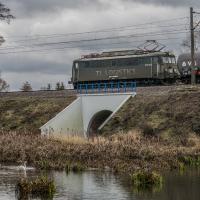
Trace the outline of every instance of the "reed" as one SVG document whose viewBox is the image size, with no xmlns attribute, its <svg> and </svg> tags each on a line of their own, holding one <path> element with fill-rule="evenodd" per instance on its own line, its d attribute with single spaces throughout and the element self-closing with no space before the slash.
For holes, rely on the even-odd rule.
<svg viewBox="0 0 200 200">
<path fill-rule="evenodd" d="M 26 198 L 30 196 L 37 197 L 45 197 L 49 199 L 52 199 L 54 195 L 56 188 L 55 190 L 55 186 L 54 181 L 51 180 L 46 177 L 42 176 L 43 177 L 39 177 L 34 180 L 22 179 L 17 183 L 16 188 L 16 197 L 17 195 L 18 199 L 22 199 Z"/>
<path fill-rule="evenodd" d="M 95 168 L 104 169 L 108 167 L 116 172 L 125 173 L 132 173 L 139 170 L 148 169 L 158 171 L 164 169 L 170 169 L 179 168 L 181 163 L 194 163 L 199 164 L 200 152 L 200 139 L 196 137 L 194 146 L 184 146 L 175 144 L 157 137 L 146 138 L 139 132 L 132 131 L 126 134 L 124 133 L 120 133 L 106 137 L 96 137 L 92 139 L 86 140 L 77 137 L 53 138 L 47 138 L 32 134 L 21 134 L 9 132 L 0 132 L 0 163 L 5 163 L 10 164 L 18 163 L 21 161 L 27 161 L 27 164 L 38 168 L 47 170 L 51 169 L 71 171 L 75 169 L 74 171 L 81 171 L 87 168 Z"/>
<path fill-rule="evenodd" d="M 133 174 L 132 177 L 132 181 L 134 185 L 135 186 L 141 188 L 147 188 L 157 185 L 155 186 L 159 186 L 162 185 L 163 181 L 163 177 L 159 174 L 156 172 L 142 171 L 144 172 L 140 171 L 138 172 Z"/>
</svg>

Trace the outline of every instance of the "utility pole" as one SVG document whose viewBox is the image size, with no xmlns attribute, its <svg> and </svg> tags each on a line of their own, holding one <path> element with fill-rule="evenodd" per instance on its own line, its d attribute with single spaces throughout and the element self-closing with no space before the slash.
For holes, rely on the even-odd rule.
<svg viewBox="0 0 200 200">
<path fill-rule="evenodd" d="M 196 84 L 196 80 L 195 67 L 195 50 L 194 31 L 195 30 L 194 25 L 194 20 L 193 16 L 195 12 L 194 13 L 192 6 L 190 9 L 190 21 L 191 37 L 191 84 L 194 84 L 192 85 Z"/>
</svg>

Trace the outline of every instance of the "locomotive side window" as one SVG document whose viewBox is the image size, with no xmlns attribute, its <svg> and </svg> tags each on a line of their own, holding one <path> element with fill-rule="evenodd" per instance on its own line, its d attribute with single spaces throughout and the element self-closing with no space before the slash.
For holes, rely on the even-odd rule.
<svg viewBox="0 0 200 200">
<path fill-rule="evenodd" d="M 101 66 L 101 61 L 99 60 L 96 61 L 96 66 L 94 67 L 101 68 L 102 64 Z"/>
<path fill-rule="evenodd" d="M 143 60 L 143 64 L 151 64 L 151 58 L 149 57 L 144 57 Z"/>
<path fill-rule="evenodd" d="M 118 59 L 117 62 L 118 67 L 119 66 L 123 66 L 124 64 L 124 63 L 123 59 Z"/>
<path fill-rule="evenodd" d="M 116 66 L 117 65 L 117 61 L 116 60 L 112 60 L 111 63 L 112 66 Z"/>
<path fill-rule="evenodd" d="M 83 66 L 87 68 L 90 67 L 90 62 L 85 62 L 84 61 Z"/>
<path fill-rule="evenodd" d="M 104 61 L 101 61 L 101 66 L 104 67 L 108 67 L 108 62 L 106 60 L 102 60 Z"/>
<path fill-rule="evenodd" d="M 133 66 L 141 64 L 140 63 L 140 62 L 139 58 L 130 58 L 126 60 L 126 65 L 129 66 Z"/>
<path fill-rule="evenodd" d="M 158 57 L 153 57 L 152 60 L 153 64 L 158 64 L 159 60 Z"/>
<path fill-rule="evenodd" d="M 141 63 L 141 59 L 137 58 L 133 58 L 131 62 L 132 65 L 139 65 Z"/>
</svg>

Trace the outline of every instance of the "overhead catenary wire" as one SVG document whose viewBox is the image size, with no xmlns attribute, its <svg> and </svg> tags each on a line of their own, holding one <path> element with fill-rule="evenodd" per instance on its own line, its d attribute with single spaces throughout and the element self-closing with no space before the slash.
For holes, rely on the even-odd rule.
<svg viewBox="0 0 200 200">
<path fill-rule="evenodd" d="M 149 22 L 138 24 L 129 25 L 125 26 L 116 27 L 101 29 L 88 31 L 82 32 L 76 32 L 61 34 L 43 34 L 45 35 L 38 34 L 30 36 L 24 35 L 25 36 L 20 36 L 8 37 L 11 38 L 19 38 L 23 37 L 21 38 L 28 37 L 42 37 L 55 36 L 66 35 L 64 36 L 69 35 L 79 35 L 91 33 L 96 33 L 112 31 L 125 30 L 126 28 L 137 27 L 139 28 L 141 26 L 152 25 L 156 25 L 160 23 L 168 22 L 173 21 L 171 22 L 182 20 L 189 19 L 189 17 L 180 17 L 178 18 L 174 18 L 162 20 L 155 21 Z M 164 26 L 165 25 L 160 25 L 160 27 Z M 145 26 L 144 28 L 146 28 Z"/>
<path fill-rule="evenodd" d="M 169 35 L 174 34 L 183 34 L 187 33 L 186 28 L 185 30 L 181 29 L 175 29 L 177 30 L 173 30 L 162 32 L 148 32 L 143 34 L 139 33 L 126 35 L 113 36 L 97 38 L 90 39 L 74 40 L 63 41 L 55 42 L 37 43 L 26 46 L 9 46 L 4 48 L 0 48 L 0 51 L 5 50 L 13 49 L 18 48 L 38 47 L 46 46 L 59 45 L 66 44 L 70 44 L 84 42 L 94 42 L 108 40 L 120 39 L 133 38 L 139 38 L 149 36 Z"/>
<path fill-rule="evenodd" d="M 27 53 L 40 52 L 56 50 L 56 51 L 59 50 L 73 49 L 78 48 L 83 48 L 90 47 L 94 46 L 96 50 L 97 49 L 98 49 L 97 45 L 95 44 L 91 45 L 90 43 L 90 45 L 86 45 L 72 46 L 58 47 L 54 48 L 42 49 L 36 49 L 28 50 L 16 51 L 4 52 L 0 52 L 0 56 L 1 54 L 5 54 L 22 53 Z M 104 46 L 108 45 L 125 44 L 130 44 L 130 40 L 129 42 L 120 42 L 104 44 L 102 42 L 99 46 L 105 45 Z M 157 41 L 173 40 L 177 40 L 181 38 L 179 37 L 175 38 L 162 38 Z M 142 40 L 140 41 L 131 41 L 134 42 L 143 42 Z M 137 48 L 137 46 L 130 46 L 133 48 Z"/>
<path fill-rule="evenodd" d="M 155 29 L 159 28 L 180 27 L 182 26 L 186 27 L 186 24 L 184 23 L 180 24 L 177 24 L 163 25 L 151 27 L 132 27 L 124 29 L 115 30 L 111 30 L 98 32 L 89 32 L 75 33 L 71 33 L 55 34 L 42 35 L 28 36 L 23 36 L 27 39 L 15 40 L 11 41 L 14 43 L 23 43 L 23 42 L 39 40 L 44 39 L 59 38 L 66 37 L 72 35 L 81 35 L 95 33 L 107 33 L 116 31 L 121 32 L 129 31 L 133 29 L 136 30 L 146 30 L 148 28 Z"/>
<path fill-rule="evenodd" d="M 3 54 L 33 52 L 39 52 L 44 50 L 46 49 L 42 49 L 46 47 L 51 47 L 51 48 L 47 50 L 55 50 L 59 48 L 63 48 L 63 46 L 64 45 L 75 45 L 77 46 L 65 46 L 64 48 L 79 48 L 76 44 L 88 43 L 89 46 L 91 42 L 92 43 L 100 41 L 101 42 L 111 40 L 119 40 L 126 39 L 128 40 L 134 38 L 150 37 L 157 36 L 166 36 L 176 34 L 186 34 L 188 29 L 184 23 L 180 24 L 158 24 L 161 23 L 168 22 L 176 20 L 183 20 L 188 19 L 187 17 L 183 17 L 181 18 L 177 18 L 165 20 L 162 20 L 151 22 L 146 23 L 127 26 L 123 26 L 116 28 L 101 29 L 101 30 L 82 32 L 77 33 L 59 34 L 53 34 L 45 35 L 33 36 L 41 38 L 39 40 L 44 39 L 42 40 L 47 39 L 59 37 L 63 37 L 67 35 L 79 35 L 91 33 L 98 33 L 102 32 L 106 33 L 112 31 L 114 31 L 118 33 L 118 35 L 114 36 L 87 38 L 76 40 L 57 41 L 50 42 L 44 41 L 38 41 L 38 42 L 21 45 L 20 44 L 20 41 L 15 41 L 20 45 L 11 46 L 6 46 L 2 48 L 0 48 L 0 53 Z M 134 33 L 126 35 L 121 35 L 120 32 L 125 31 L 131 31 L 134 27 L 134 31 L 137 30 L 147 29 L 147 27 L 141 27 L 146 25 L 154 25 L 153 29 L 164 28 L 169 28 L 166 30 L 162 30 L 162 32 L 155 31 L 155 32 Z M 182 27 L 180 26 L 185 26 L 185 28 L 177 29 L 172 29 L 170 28 L 177 27 Z M 34 39 L 27 39 L 30 43 Z M 20 40 L 25 42 L 26 40 L 22 40 Z M 122 44 L 126 42 L 121 42 Z M 30 38 L 32 37 L 31 35 Z"/>
</svg>

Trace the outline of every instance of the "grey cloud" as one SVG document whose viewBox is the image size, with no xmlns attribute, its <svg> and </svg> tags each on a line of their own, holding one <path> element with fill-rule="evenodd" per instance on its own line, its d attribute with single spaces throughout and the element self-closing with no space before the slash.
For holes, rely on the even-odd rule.
<svg viewBox="0 0 200 200">
<path fill-rule="evenodd" d="M 49 16 L 51 14 L 56 14 L 63 10 L 64 9 L 82 9 L 90 7 L 95 7 L 99 9 L 101 8 L 105 8 L 104 3 L 101 3 L 100 0 L 9 0 L 9 2 L 4 1 L 2 1 L 12 9 L 10 10 L 15 10 L 16 13 L 18 17 L 27 17 L 36 16 L 48 12 Z"/>
<path fill-rule="evenodd" d="M 17 56 L 12 56 L 12 59 L 10 59 L 10 56 L 3 57 L 5 58 L 1 60 L 1 63 L 0 68 L 2 72 L 7 72 L 26 73 L 31 73 L 36 72 L 46 74 L 71 74 L 71 62 L 69 63 L 60 63 L 49 61 L 39 58 L 38 59 L 28 58 L 26 54 L 24 54 L 23 57 Z M 26 59 L 23 58 L 25 55 Z"/>
<path fill-rule="evenodd" d="M 86 9 L 91 9 L 96 8 L 97 10 L 104 9 L 109 9 L 110 5 L 112 5 L 113 4 L 115 0 L 106 1 L 98 0 L 13 0 L 5 1 L 7 0 L 2 0 L 2 2 L 9 6 L 14 13 L 17 17 L 18 18 L 27 18 L 35 16 L 39 16 L 43 14 L 48 13 L 48 15 L 52 15 L 52 14 L 56 15 L 60 13 L 62 10 L 71 10 L 77 9 L 81 11 L 81 10 Z M 196 0 L 117 0 L 116 3 L 120 3 L 122 5 L 128 2 L 129 3 L 151 4 L 156 5 L 170 6 L 185 7 L 193 6 L 196 7 L 200 7 L 200 2 Z"/>
<path fill-rule="evenodd" d="M 192 6 L 196 6 L 200 7 L 200 2 L 196 0 L 125 0 L 123 1 L 132 2 L 136 2 L 144 4 L 152 4 L 156 5 L 171 6 L 185 7 L 188 6 L 186 7 Z"/>
</svg>

